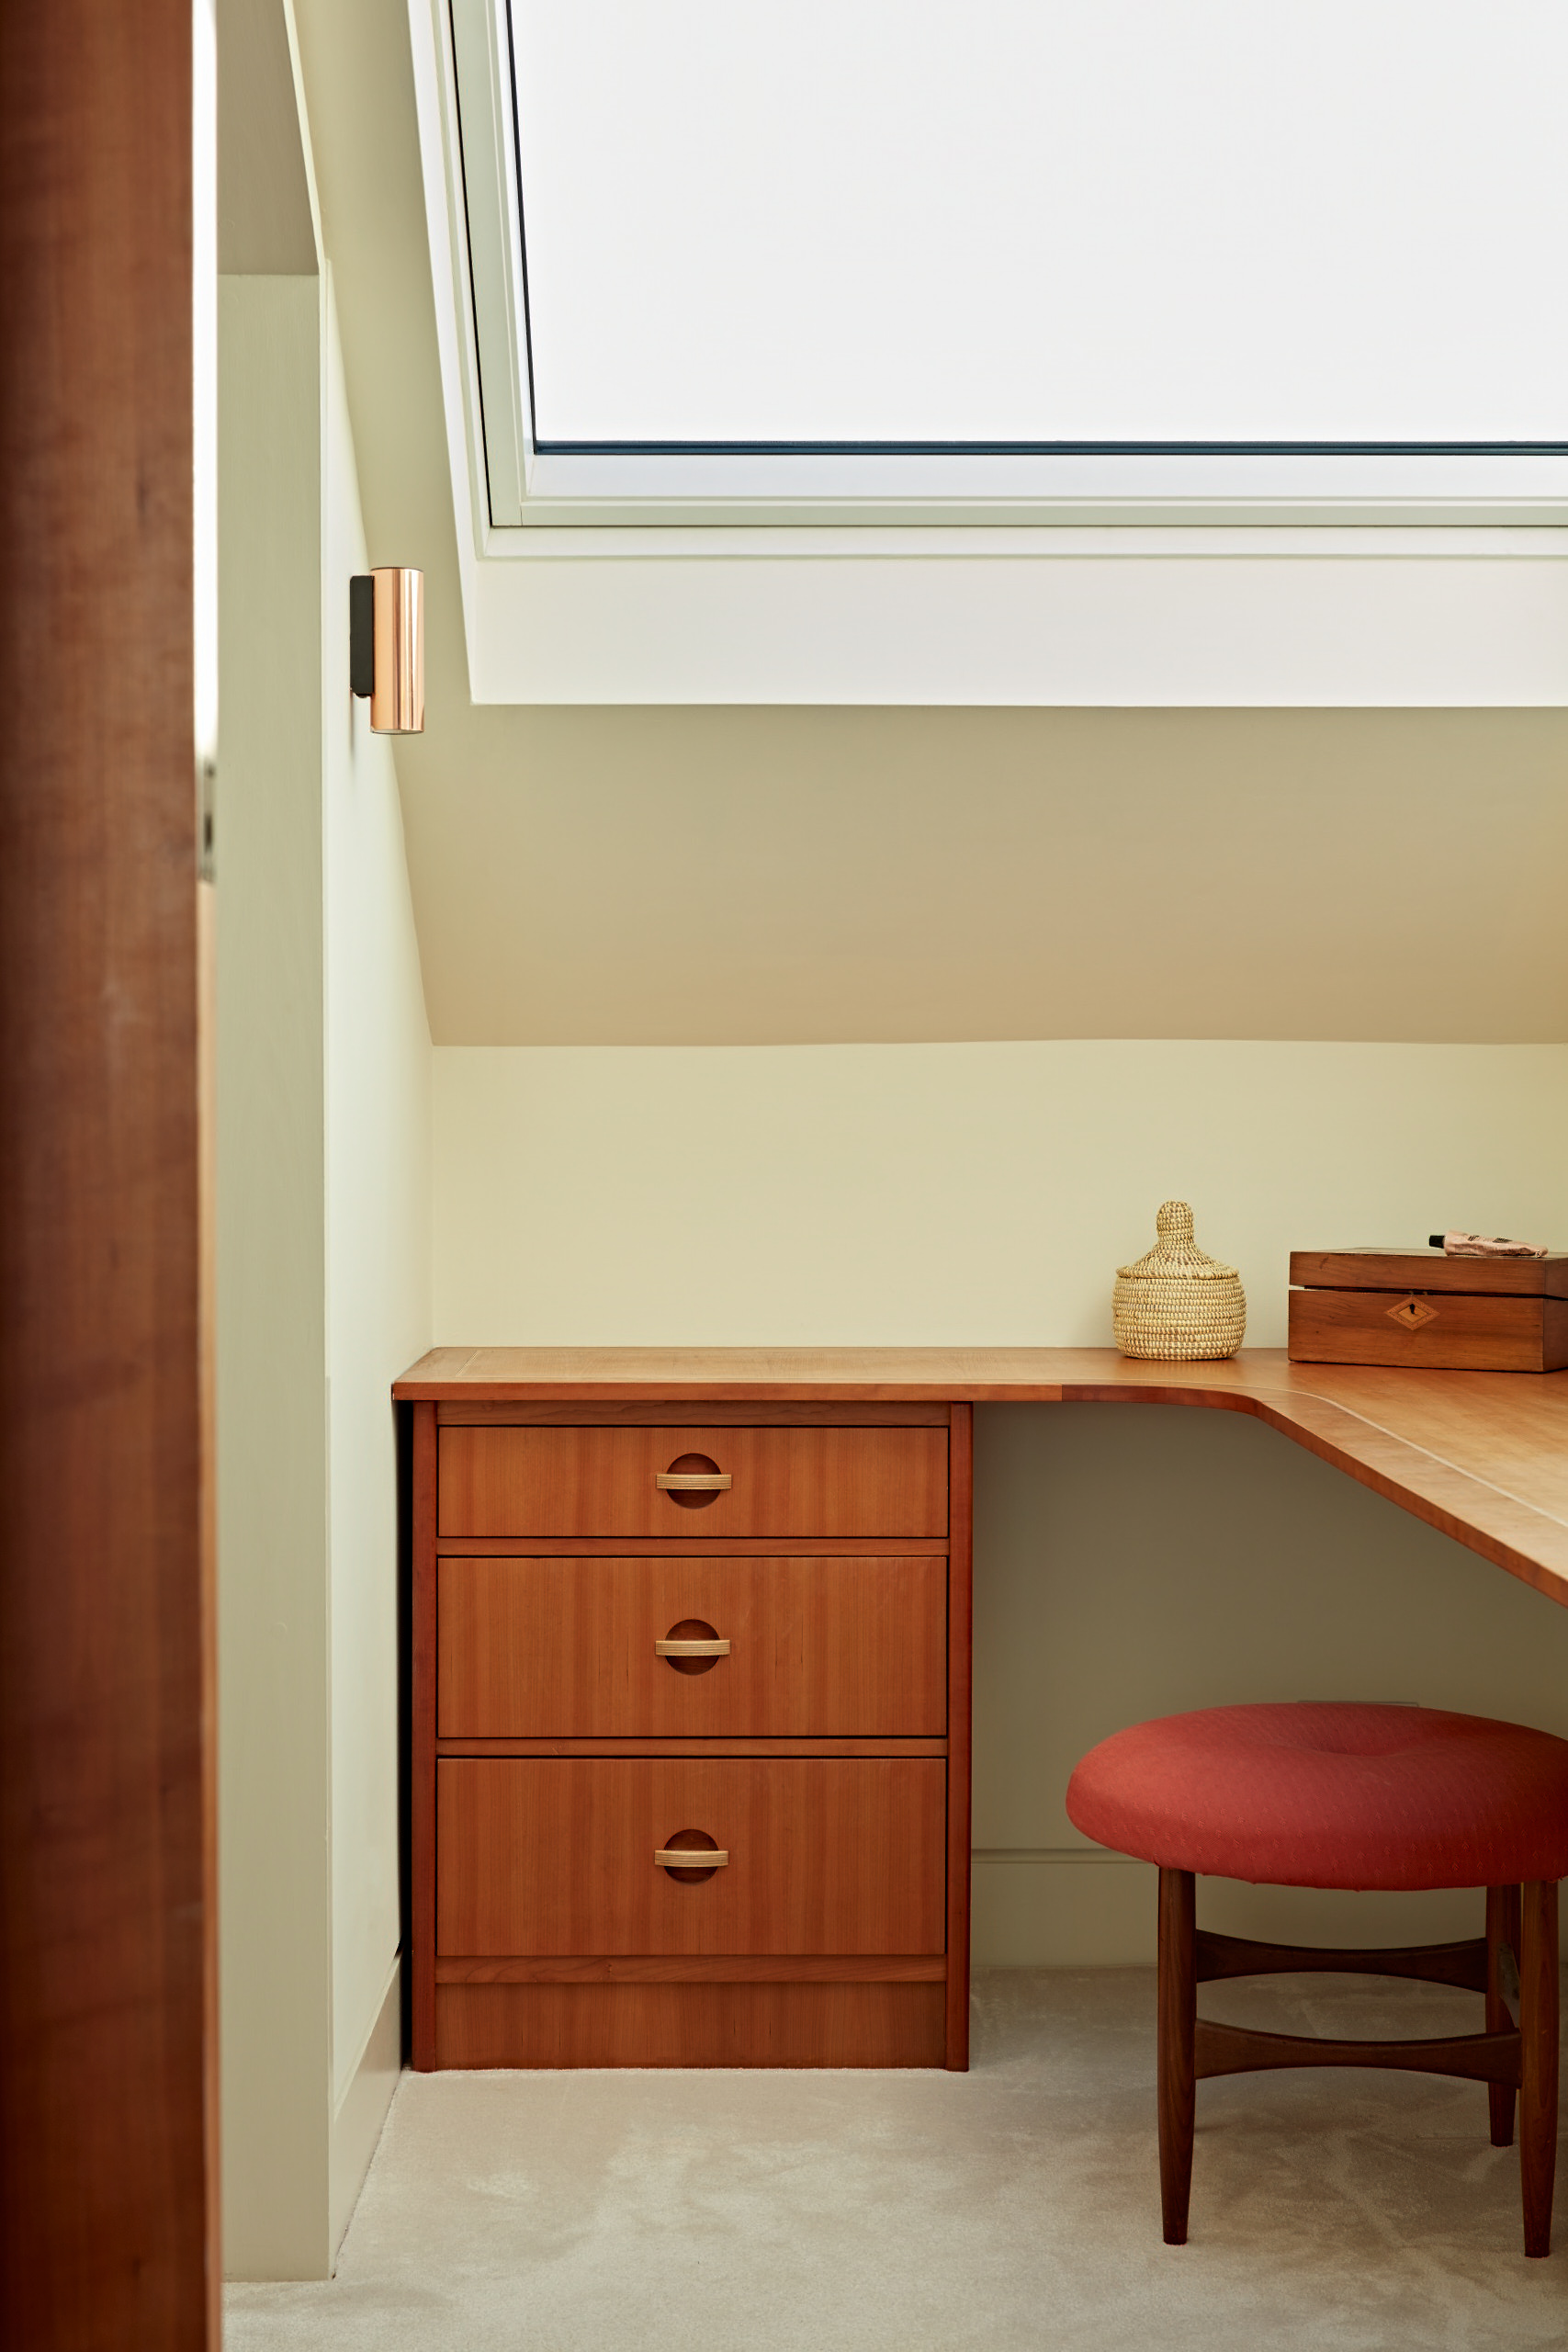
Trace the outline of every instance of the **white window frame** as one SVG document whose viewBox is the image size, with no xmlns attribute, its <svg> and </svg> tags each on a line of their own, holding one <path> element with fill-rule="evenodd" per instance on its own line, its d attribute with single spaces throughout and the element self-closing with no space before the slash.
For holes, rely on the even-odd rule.
<svg viewBox="0 0 1568 2352">
<path fill-rule="evenodd" d="M 481 424 L 483 514 L 491 531 L 602 526 L 783 527 L 917 524 L 1002 528 L 1096 518 L 1137 521 L 1568 521 L 1568 452 L 1268 449 L 897 452 L 541 452 L 536 445 L 524 355 L 525 302 L 507 0 L 448 0 L 444 24 L 448 213 L 461 230 L 455 255 L 473 403 Z"/>
<path fill-rule="evenodd" d="M 566 455 L 535 447 L 522 352 L 522 254 L 505 0 L 409 0 L 416 98 L 471 688 L 476 701 L 1568 703 L 1568 455 L 1293 454 L 1091 455 Z M 1343 566 L 1381 558 L 1381 586 L 1343 593 Z M 1235 660 L 1180 664 L 1188 630 L 1197 645 L 1234 642 Z M 1535 579 L 1502 586 L 1496 570 L 1522 559 Z M 1117 585 L 1089 591 L 1086 567 L 1111 564 Z M 1466 579 L 1437 588 L 1427 569 L 1458 564 Z M 1084 642 L 1084 613 L 1098 612 L 1094 644 Z"/>
</svg>

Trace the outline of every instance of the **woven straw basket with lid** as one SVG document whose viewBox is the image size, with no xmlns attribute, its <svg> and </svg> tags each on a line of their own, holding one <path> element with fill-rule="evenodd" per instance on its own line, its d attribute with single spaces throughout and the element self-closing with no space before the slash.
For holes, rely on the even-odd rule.
<svg viewBox="0 0 1568 2352">
<path fill-rule="evenodd" d="M 1194 1244 L 1192 1208 L 1183 1202 L 1167 1202 L 1156 1214 L 1157 1244 L 1136 1262 L 1119 1268 L 1113 1296 L 1113 1332 L 1117 1350 L 1130 1358 L 1186 1361 L 1230 1357 L 1240 1346 L 1246 1328 L 1246 1300 L 1237 1270 L 1208 1256 Z"/>
</svg>

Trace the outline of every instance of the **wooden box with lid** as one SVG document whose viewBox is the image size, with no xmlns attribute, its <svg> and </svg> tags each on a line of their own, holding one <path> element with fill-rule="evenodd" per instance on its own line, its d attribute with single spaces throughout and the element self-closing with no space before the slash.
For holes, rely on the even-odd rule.
<svg viewBox="0 0 1568 2352">
<path fill-rule="evenodd" d="M 1288 1354 L 1295 1362 L 1477 1371 L 1548 1372 L 1568 1366 L 1568 1254 L 1517 1259 L 1448 1255 L 1439 1248 L 1385 1249 L 1364 1247 L 1291 1254 Z"/>
<path fill-rule="evenodd" d="M 966 2065 L 970 1407 L 941 1404 L 556 1403 L 490 1393 L 414 1401 L 411 1959 L 415 2066 Z"/>
</svg>

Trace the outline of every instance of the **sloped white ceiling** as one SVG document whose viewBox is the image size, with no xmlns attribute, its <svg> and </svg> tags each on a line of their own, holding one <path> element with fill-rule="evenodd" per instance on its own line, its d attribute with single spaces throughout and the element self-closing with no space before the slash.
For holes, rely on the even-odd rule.
<svg viewBox="0 0 1568 2352">
<path fill-rule="evenodd" d="M 1561 912 L 1568 874 L 1568 712 L 474 708 L 468 695 L 406 29 L 400 11 L 369 0 L 299 0 L 299 31 L 327 247 L 333 269 L 373 560 L 421 564 L 428 575 L 428 730 L 399 746 L 399 768 L 432 1032 L 439 1043 L 779 1042 L 1123 1035 L 1499 1041 L 1568 1039 L 1568 957 Z"/>
</svg>

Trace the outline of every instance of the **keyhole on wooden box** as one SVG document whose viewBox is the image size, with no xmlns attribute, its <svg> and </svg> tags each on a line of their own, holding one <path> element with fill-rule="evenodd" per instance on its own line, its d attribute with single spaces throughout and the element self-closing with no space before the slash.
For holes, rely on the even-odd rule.
<svg viewBox="0 0 1568 2352">
<path fill-rule="evenodd" d="M 668 1839 L 665 1850 L 693 1850 L 694 1858 L 705 1851 L 718 1851 L 716 1839 L 706 1832 L 687 1828 L 680 1831 Z M 684 1884 L 697 1884 L 706 1883 L 716 1875 L 716 1868 L 666 1866 L 664 1873 L 667 1878 Z"/>
<path fill-rule="evenodd" d="M 666 1475 L 718 1474 L 718 1464 L 710 1457 L 695 1452 L 681 1455 L 668 1464 Z M 717 1500 L 720 1488 L 705 1489 L 666 1489 L 669 1500 L 680 1508 L 690 1510 L 705 1509 Z"/>
<path fill-rule="evenodd" d="M 667 1641 L 716 1640 L 716 1629 L 705 1621 L 687 1618 L 670 1627 L 664 1637 Z M 675 1672 L 686 1675 L 700 1675 L 712 1670 L 719 1662 L 718 1654 L 705 1657 L 669 1657 L 663 1662 Z"/>
</svg>

